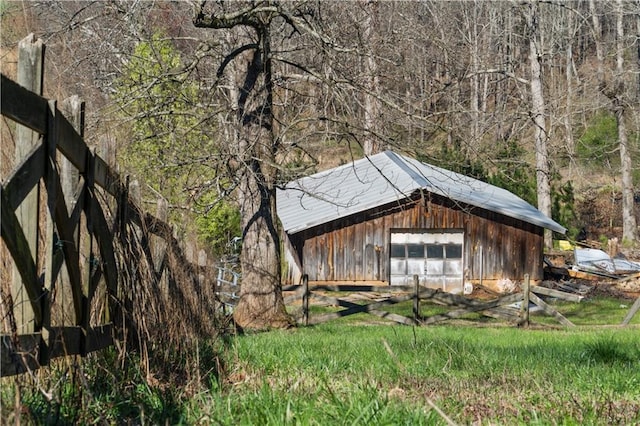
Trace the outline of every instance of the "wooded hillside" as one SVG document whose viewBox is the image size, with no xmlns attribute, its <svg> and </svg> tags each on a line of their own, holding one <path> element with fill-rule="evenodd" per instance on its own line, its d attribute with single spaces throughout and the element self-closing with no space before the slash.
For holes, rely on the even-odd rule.
<svg viewBox="0 0 640 426">
<path fill-rule="evenodd" d="M 637 227 L 622 233 L 634 210 L 638 216 L 640 97 L 640 5 L 639 1 L 489 2 L 399 1 L 377 2 L 206 2 L 202 10 L 197 2 L 131 1 L 109 0 L 100 2 L 38 1 L 2 2 L 2 73 L 12 76 L 16 43 L 31 31 L 47 42 L 46 88 L 57 91 L 44 96 L 63 97 L 77 93 L 87 104 L 87 129 L 96 144 L 100 138 L 116 138 L 121 168 L 146 178 L 148 191 L 163 193 L 170 201 L 174 217 L 200 216 L 194 229 L 220 253 L 238 232 L 237 199 L 241 168 L 245 162 L 234 121 L 248 46 L 258 42 L 249 17 L 256 16 L 268 23 L 272 88 L 273 146 L 277 184 L 387 148 L 503 186 L 550 213 L 575 236 L 583 225 L 591 238 L 637 238 Z M 215 31 L 194 25 L 198 11 L 207 19 L 214 14 L 239 17 L 236 23 Z M 216 227 L 220 220 L 234 224 L 229 230 Z M 549 207 L 541 204 L 547 192 Z"/>
</svg>

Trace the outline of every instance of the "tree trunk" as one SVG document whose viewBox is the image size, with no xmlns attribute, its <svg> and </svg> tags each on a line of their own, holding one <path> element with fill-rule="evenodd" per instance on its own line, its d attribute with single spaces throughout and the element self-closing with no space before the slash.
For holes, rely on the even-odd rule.
<svg viewBox="0 0 640 426">
<path fill-rule="evenodd" d="M 247 44 L 229 55 L 222 63 L 245 61 L 236 67 L 238 82 L 237 103 L 238 145 L 232 168 L 236 169 L 238 181 L 238 200 L 241 214 L 242 244 L 240 258 L 242 277 L 239 301 L 234 311 L 234 319 L 239 328 L 255 330 L 286 327 L 293 325 L 284 305 L 281 287 L 281 261 L 280 232 L 276 206 L 276 186 L 278 174 L 276 159 L 278 143 L 274 133 L 273 84 L 271 56 L 270 27 L 274 9 L 269 7 L 224 15 L 204 15 L 204 1 L 194 17 L 194 26 L 202 28 L 227 29 L 239 27 L 254 30 L 257 37 L 257 44 Z"/>
<path fill-rule="evenodd" d="M 539 59 L 540 54 L 537 44 L 539 36 L 538 29 L 537 2 L 529 2 L 529 9 L 527 15 L 529 34 L 529 57 L 531 77 L 530 82 L 531 98 L 531 115 L 534 125 L 535 151 L 536 157 L 536 173 L 537 187 L 538 209 L 547 216 L 551 218 L 551 204 L 549 170 L 547 146 L 547 136 L 545 114 L 545 105 L 541 77 L 541 65 Z M 544 238 L 544 244 L 545 248 L 552 248 L 552 234 L 550 230 L 545 229 Z"/>
<path fill-rule="evenodd" d="M 589 0 L 589 9 L 591 14 L 593 29 L 594 39 L 596 51 L 597 65 L 597 79 L 598 87 L 602 87 L 604 83 L 604 56 L 602 42 L 602 28 L 597 10 L 596 9 L 596 0 Z"/>
<path fill-rule="evenodd" d="M 366 18 L 364 22 L 363 34 L 363 38 L 367 44 L 365 63 L 365 87 L 367 92 L 364 95 L 364 118 L 365 134 L 363 140 L 363 150 L 365 155 L 368 156 L 375 154 L 381 151 L 381 144 L 378 139 L 379 135 L 378 129 L 380 118 L 380 108 L 378 98 L 380 90 L 379 86 L 378 69 L 375 53 L 375 49 L 377 38 L 378 2 L 366 0 L 365 7 Z"/>
<path fill-rule="evenodd" d="M 566 63 L 565 75 L 566 79 L 566 97 L 564 123 L 566 138 L 566 145 L 567 151 L 571 165 L 575 160 L 575 144 L 573 136 L 572 122 L 573 104 L 573 80 L 572 75 L 573 53 L 572 42 L 574 31 L 573 14 L 571 11 L 568 15 L 568 33 L 566 51 L 565 53 Z"/>
<path fill-rule="evenodd" d="M 246 329 L 262 329 L 276 327 L 285 327 L 291 325 L 290 319 L 286 312 L 281 290 L 281 272 L 279 228 L 276 213 L 276 200 L 275 187 L 277 176 L 275 161 L 277 146 L 273 133 L 272 96 L 273 89 L 269 56 L 269 29 L 260 30 L 258 47 L 252 53 L 238 99 L 239 145 L 239 153 L 241 157 L 239 199 L 243 240 L 240 258 L 242 274 L 240 297 L 238 304 L 234 311 L 234 319 L 237 325 Z"/>
<path fill-rule="evenodd" d="M 618 139 L 621 162 L 622 190 L 623 241 L 636 242 L 638 235 L 637 236 L 636 218 L 634 212 L 634 193 L 632 171 L 633 171 L 631 155 L 628 142 L 625 117 L 625 109 L 624 64 L 624 41 L 623 8 L 622 0 L 618 0 L 617 4 L 616 37 L 616 69 L 615 96 L 613 100 L 618 132 Z"/>
<path fill-rule="evenodd" d="M 478 26 L 478 5 L 476 0 L 473 1 L 472 19 L 467 18 L 466 22 L 468 26 L 467 30 L 470 43 L 470 51 L 473 77 L 472 78 L 470 92 L 471 93 L 470 106 L 472 120 L 471 129 L 472 134 L 471 141 L 474 148 L 466 147 L 465 157 L 479 145 L 480 133 L 479 125 L 480 119 L 480 77 L 478 73 L 480 69 L 480 57 Z"/>
</svg>

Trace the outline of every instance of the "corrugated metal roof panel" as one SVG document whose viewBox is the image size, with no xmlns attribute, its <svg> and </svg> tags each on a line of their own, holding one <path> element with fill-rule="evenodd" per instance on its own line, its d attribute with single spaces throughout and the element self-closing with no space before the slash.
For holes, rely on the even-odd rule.
<svg viewBox="0 0 640 426">
<path fill-rule="evenodd" d="M 361 159 L 342 166 L 293 181 L 286 185 L 285 190 L 278 190 L 277 201 L 278 214 L 286 232 L 294 233 L 382 205 L 406 198 L 416 190 L 421 189 L 464 203 L 496 212 L 562 233 L 566 231 L 563 227 L 520 198 L 510 192 L 478 180 L 415 160 L 390 151 L 385 152 Z"/>
</svg>

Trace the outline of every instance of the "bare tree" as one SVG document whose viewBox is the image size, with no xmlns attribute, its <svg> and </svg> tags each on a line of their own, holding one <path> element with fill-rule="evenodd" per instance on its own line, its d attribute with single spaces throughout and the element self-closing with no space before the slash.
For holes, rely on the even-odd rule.
<svg viewBox="0 0 640 426">
<path fill-rule="evenodd" d="M 539 26 L 538 21 L 538 2 L 536 0 L 528 2 L 526 14 L 529 49 L 530 83 L 531 99 L 531 117 L 534 127 L 534 131 L 536 166 L 538 209 L 547 216 L 551 217 L 551 204 L 550 175 L 547 145 L 548 136 L 545 115 L 545 104 L 542 86 L 540 56 L 541 56 Z M 544 244 L 546 248 L 552 248 L 552 235 L 550 231 L 545 229 Z"/>
<path fill-rule="evenodd" d="M 379 42 L 378 23 L 379 6 L 377 1 L 365 0 L 364 7 L 366 16 L 363 25 L 363 39 L 367 46 L 364 66 L 365 70 L 365 77 L 366 81 L 364 85 L 367 91 L 364 95 L 364 125 L 366 133 L 364 137 L 363 146 L 365 155 L 372 155 L 380 151 L 379 133 L 378 128 L 380 124 L 380 107 L 379 103 L 380 91 L 380 84 L 378 74 L 378 68 L 376 56 L 376 46 Z"/>
<path fill-rule="evenodd" d="M 629 97 L 625 88 L 625 69 L 624 64 L 625 48 L 624 25 L 623 21 L 624 15 L 623 0 L 617 0 L 616 9 L 616 66 L 614 88 L 609 94 L 612 101 L 617 124 L 621 166 L 623 241 L 635 242 L 638 238 L 636 220 L 634 212 L 634 197 L 632 171 L 632 161 L 627 131 L 626 116 Z"/>
<path fill-rule="evenodd" d="M 597 68 L 597 75 L 598 85 L 602 85 L 604 82 L 604 52 L 602 44 L 602 27 L 599 12 L 598 12 L 595 0 L 589 0 L 589 11 L 591 15 L 593 30 L 593 36 L 596 50 Z"/>
</svg>

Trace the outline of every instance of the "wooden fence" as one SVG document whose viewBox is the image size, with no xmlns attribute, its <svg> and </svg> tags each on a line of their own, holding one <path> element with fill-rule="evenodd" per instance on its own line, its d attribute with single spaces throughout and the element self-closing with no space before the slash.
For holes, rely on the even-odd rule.
<svg viewBox="0 0 640 426">
<path fill-rule="evenodd" d="M 14 375 L 48 364 L 51 359 L 65 355 L 83 355 L 111 345 L 116 338 L 143 346 L 139 324 L 145 324 L 147 335 L 153 321 L 159 335 L 169 333 L 173 320 L 175 329 L 187 327 L 186 322 L 197 324 L 198 332 L 208 332 L 215 296 L 215 274 L 207 272 L 207 259 L 203 251 L 183 249 L 174 235 L 174 229 L 166 223 L 167 205 L 162 199 L 158 204 L 157 217 L 142 211 L 136 184 L 120 174 L 83 141 L 83 105 L 76 96 L 62 103 L 68 118 L 61 113 L 57 101 L 42 98 L 42 69 L 44 46 L 31 35 L 19 44 L 18 83 L 1 75 L 1 113 L 4 118 L 2 150 L 4 158 L 13 147 L 15 154 L 14 166 L 3 178 L 0 190 L 2 287 L 0 304 L 2 321 L 0 376 Z M 142 310 L 155 319 L 146 321 L 141 318 Z M 176 285 L 180 280 L 189 283 L 188 287 Z M 133 334 L 131 324 L 139 329 Z"/>
<path fill-rule="evenodd" d="M 547 296 L 570 301 L 579 302 L 583 296 L 529 284 L 529 276 L 525 277 L 522 291 L 489 300 L 480 300 L 419 286 L 418 276 L 416 274 L 413 286 L 322 285 L 309 286 L 307 275 L 303 277 L 303 284 L 298 286 L 287 286 L 283 290 L 292 293 L 284 299 L 286 304 L 291 306 L 300 301 L 300 314 L 296 316 L 298 323 L 306 325 L 313 325 L 360 313 L 366 313 L 402 324 L 415 326 L 433 324 L 462 317 L 471 313 L 479 313 L 485 316 L 496 318 L 518 325 L 529 325 L 530 304 L 537 306 L 545 313 L 553 317 L 561 324 L 568 327 L 574 327 L 573 323 L 544 301 L 540 296 Z M 413 315 L 409 317 L 386 311 L 386 307 L 413 300 Z M 450 311 L 430 316 L 422 316 L 421 311 L 422 302 L 449 307 Z M 316 305 L 340 307 L 340 311 L 311 315 L 309 308 L 312 303 Z M 330 292 L 353 293 L 370 296 L 368 301 L 363 302 L 366 298 L 356 301 L 349 297 L 343 295 L 339 297 L 327 296 Z"/>
</svg>

